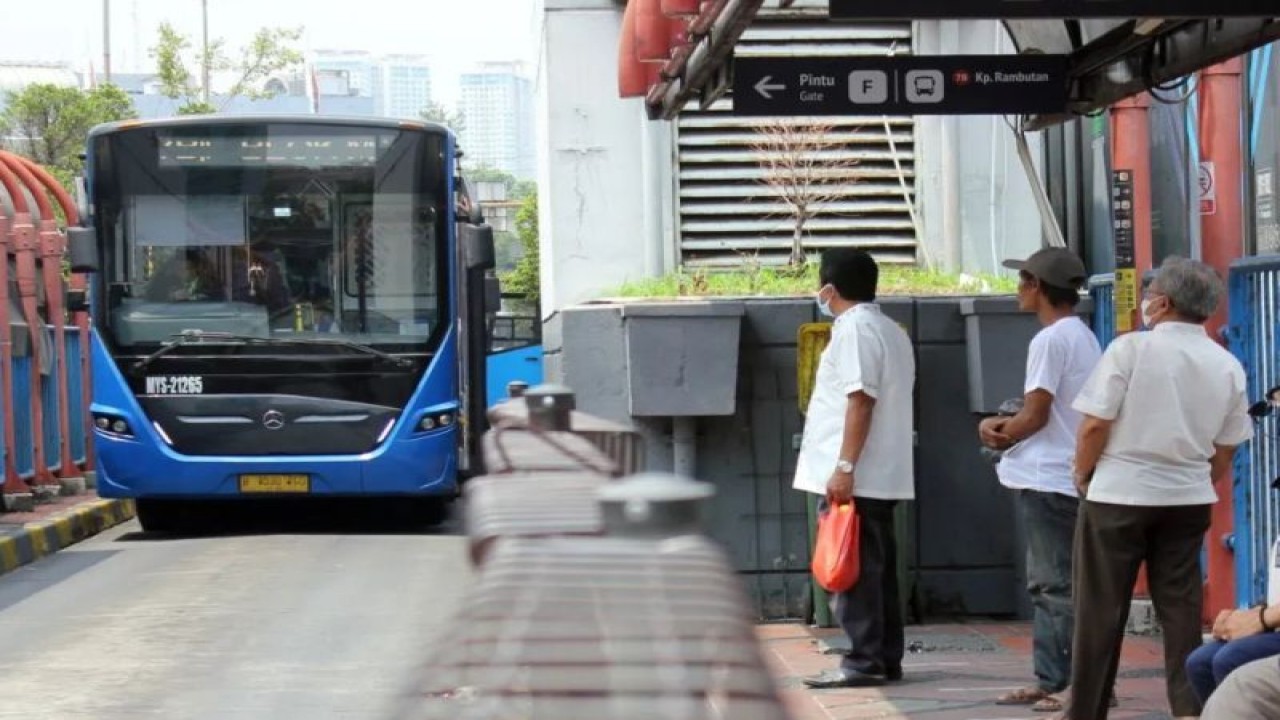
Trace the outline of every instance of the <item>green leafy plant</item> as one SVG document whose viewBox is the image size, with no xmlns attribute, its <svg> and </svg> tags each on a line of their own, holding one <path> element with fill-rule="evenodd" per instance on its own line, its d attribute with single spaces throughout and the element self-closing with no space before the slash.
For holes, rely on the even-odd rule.
<svg viewBox="0 0 1280 720">
<path fill-rule="evenodd" d="M 534 193 L 526 197 L 516 216 L 517 234 L 523 253 L 512 271 L 500 277 L 504 292 L 525 294 L 529 300 L 536 302 L 540 293 L 540 269 L 538 213 L 538 195 Z"/>
<path fill-rule="evenodd" d="M 136 112 L 128 95 L 117 86 L 108 84 L 85 90 L 49 84 L 32 84 L 19 91 L 8 94 L 5 110 L 0 116 L 0 134 L 16 138 L 8 142 L 9 149 L 32 159 L 49 170 L 69 190 L 72 178 L 84 170 L 80 155 L 84 152 L 87 133 L 96 125 L 136 117 Z"/>
<path fill-rule="evenodd" d="M 303 54 L 293 46 L 301 39 L 302 29 L 266 28 L 259 29 L 248 45 L 241 49 L 238 57 L 231 57 L 221 39 L 210 42 L 206 50 L 193 52 L 193 44 L 189 37 L 179 32 L 170 23 L 161 23 L 157 44 L 150 51 L 155 61 L 162 94 L 181 103 L 178 112 L 182 114 L 201 114 L 217 112 L 220 108 L 204 98 L 212 96 L 211 89 L 204 87 L 202 78 L 206 67 L 209 73 L 231 73 L 236 79 L 225 93 L 220 94 L 225 104 L 238 97 L 261 99 L 273 97 L 275 93 L 259 86 L 275 73 L 296 67 L 303 62 Z M 201 71 L 197 78 L 188 67 L 188 60 L 194 60 L 194 66 Z"/>
</svg>

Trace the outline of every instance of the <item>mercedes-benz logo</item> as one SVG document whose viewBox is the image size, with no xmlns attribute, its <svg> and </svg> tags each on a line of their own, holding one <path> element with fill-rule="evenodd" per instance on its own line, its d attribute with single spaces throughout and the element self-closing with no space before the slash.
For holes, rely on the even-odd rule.
<svg viewBox="0 0 1280 720">
<path fill-rule="evenodd" d="M 274 410 L 269 410 L 263 415 L 262 422 L 263 426 L 268 430 L 274 431 L 282 429 L 285 425 L 285 416 L 281 412 Z"/>
</svg>

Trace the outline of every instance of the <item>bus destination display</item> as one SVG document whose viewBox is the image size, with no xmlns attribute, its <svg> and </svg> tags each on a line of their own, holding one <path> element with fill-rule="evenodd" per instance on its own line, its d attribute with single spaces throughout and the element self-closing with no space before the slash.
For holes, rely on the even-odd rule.
<svg viewBox="0 0 1280 720">
<path fill-rule="evenodd" d="M 289 166 L 325 167 L 375 164 L 380 153 L 378 138 L 374 136 L 335 136 L 239 137 L 202 137 L 159 136 L 158 141 L 158 166 L 163 167 L 189 167 L 193 166 L 226 167 Z"/>
</svg>

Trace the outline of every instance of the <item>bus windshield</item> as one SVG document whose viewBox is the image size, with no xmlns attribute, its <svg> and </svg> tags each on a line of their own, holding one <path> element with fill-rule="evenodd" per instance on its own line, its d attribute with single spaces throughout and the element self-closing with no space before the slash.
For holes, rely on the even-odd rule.
<svg viewBox="0 0 1280 720">
<path fill-rule="evenodd" d="M 103 321 L 113 342 L 123 352 L 139 352 L 190 331 L 285 339 L 328 338 L 402 352 L 422 351 L 448 322 L 447 163 L 444 135 L 416 129 L 266 122 L 218 123 L 133 128 L 97 137 L 93 149 L 93 191 L 100 231 L 106 239 L 103 263 L 107 308 Z"/>
</svg>

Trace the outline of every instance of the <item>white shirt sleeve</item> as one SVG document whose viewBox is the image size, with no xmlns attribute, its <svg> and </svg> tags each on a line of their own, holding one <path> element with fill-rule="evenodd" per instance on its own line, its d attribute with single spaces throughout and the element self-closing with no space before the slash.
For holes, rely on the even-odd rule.
<svg viewBox="0 0 1280 720">
<path fill-rule="evenodd" d="M 1032 341 L 1029 347 L 1024 388 L 1024 393 L 1030 393 L 1037 390 L 1043 390 L 1057 396 L 1067 362 L 1067 354 L 1052 337 L 1039 333 Z"/>
<path fill-rule="evenodd" d="M 1248 414 L 1248 403 L 1246 392 L 1247 383 L 1242 369 L 1238 368 L 1234 374 L 1235 378 L 1231 408 L 1224 420 L 1223 427 L 1214 441 L 1214 445 L 1225 446 L 1237 446 L 1251 439 L 1254 434 L 1251 420 Z"/>
<path fill-rule="evenodd" d="M 854 325 L 838 335 L 833 339 L 836 352 L 833 357 L 841 390 L 846 397 L 857 392 L 863 392 L 877 400 L 879 396 L 881 379 L 883 375 L 883 348 L 878 339 L 858 326 Z"/>
<path fill-rule="evenodd" d="M 1073 403 L 1072 407 L 1079 412 L 1105 420 L 1114 420 L 1118 416 L 1127 392 L 1134 365 L 1133 335 L 1125 335 L 1113 341 L 1103 354 L 1097 366 Z"/>
</svg>

